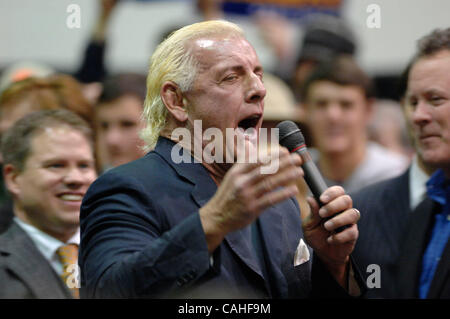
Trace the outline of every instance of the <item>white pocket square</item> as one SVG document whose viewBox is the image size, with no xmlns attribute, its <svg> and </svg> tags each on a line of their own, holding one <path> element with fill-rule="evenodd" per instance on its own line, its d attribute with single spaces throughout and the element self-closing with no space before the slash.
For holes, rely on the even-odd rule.
<svg viewBox="0 0 450 319">
<path fill-rule="evenodd" d="M 304 239 L 300 239 L 299 243 L 296 250 L 294 258 L 294 266 L 297 266 L 309 261 L 310 257 L 310 253 L 307 246 L 303 240 Z"/>
</svg>

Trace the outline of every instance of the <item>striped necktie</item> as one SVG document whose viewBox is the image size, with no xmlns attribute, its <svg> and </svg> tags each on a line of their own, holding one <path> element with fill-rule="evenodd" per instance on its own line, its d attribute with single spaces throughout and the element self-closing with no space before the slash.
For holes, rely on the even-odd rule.
<svg viewBox="0 0 450 319">
<path fill-rule="evenodd" d="M 74 244 L 69 244 L 62 246 L 57 249 L 56 253 L 60 261 L 63 266 L 63 272 L 61 276 L 64 283 L 72 293 L 73 297 L 79 299 L 79 290 L 77 287 L 77 281 L 69 277 L 75 273 L 75 275 L 77 274 L 76 270 L 78 266 L 77 264 L 78 254 L 78 245 Z"/>
</svg>

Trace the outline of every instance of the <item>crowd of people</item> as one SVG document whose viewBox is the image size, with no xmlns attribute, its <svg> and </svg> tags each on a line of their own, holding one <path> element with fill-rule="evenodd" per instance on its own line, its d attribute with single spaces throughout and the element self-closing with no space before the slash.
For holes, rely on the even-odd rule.
<svg viewBox="0 0 450 319">
<path fill-rule="evenodd" d="M 358 65 L 355 56 L 358 44 L 344 20 L 329 16 L 319 16 L 304 27 L 305 32 L 295 66 L 266 71 L 240 26 L 222 19 L 214 1 L 198 1 L 206 21 L 175 27 L 165 35 L 151 56 L 149 72 L 112 74 L 105 68 L 106 28 L 118 1 L 104 0 L 80 68 L 68 75 L 46 67 L 15 65 L 2 72 L 0 99 L 0 162 L 3 175 L 0 188 L 0 298 L 434 298 L 450 298 L 450 28 L 438 29 L 419 39 L 416 51 L 398 84 L 399 101 L 381 99 L 370 76 Z M 260 128 L 272 128 L 281 120 L 294 120 L 305 134 L 312 158 L 328 187 L 319 199 L 312 197 L 301 168 L 305 159 L 273 143 L 265 146 L 266 154 L 255 162 L 237 160 L 237 153 L 258 148 Z M 374 264 L 380 268 L 379 283 L 367 285 L 373 278 L 368 270 Z M 180 144 L 187 161 L 175 162 L 172 151 Z M 215 136 L 213 154 L 206 132 L 215 128 L 224 136 Z M 262 173 L 261 167 L 276 159 L 278 166 L 276 172 Z M 189 141 L 172 133 L 183 128 L 195 137 Z M 244 144 L 234 143 L 225 134 L 230 127 Z M 195 122 L 202 121 L 199 158 Z M 226 156 L 219 146 L 236 155 L 229 162 Z"/>
</svg>

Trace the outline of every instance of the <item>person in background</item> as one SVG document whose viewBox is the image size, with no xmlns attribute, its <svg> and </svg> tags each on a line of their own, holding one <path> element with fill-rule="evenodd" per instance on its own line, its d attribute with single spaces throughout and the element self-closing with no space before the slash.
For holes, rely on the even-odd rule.
<svg viewBox="0 0 450 319">
<path fill-rule="evenodd" d="M 4 69 L 0 74 L 0 97 L 2 92 L 13 83 L 24 80 L 30 77 L 44 77 L 54 73 L 55 72 L 53 69 L 46 65 L 32 61 L 21 61 L 13 64 Z M 3 183 L 3 180 L 0 175 L 0 234 L 5 225 L 3 224 L 4 220 L 1 216 L 5 214 L 2 213 L 3 209 L 4 203 L 9 202 L 9 198 L 8 193 Z M 2 116 L 0 116 L 0 137 L 1 135 L 1 122 Z M 0 155 L 0 172 L 1 170 L 1 153 Z"/>
<path fill-rule="evenodd" d="M 110 25 L 111 17 L 119 1 L 117 0 L 98 0 L 99 6 L 99 13 L 94 25 L 91 37 L 88 44 L 85 49 L 82 61 L 78 70 L 75 72 L 74 77 L 82 83 L 95 83 L 102 82 L 108 73 L 105 63 L 105 52 L 107 48 L 107 33 L 109 25 Z"/>
<path fill-rule="evenodd" d="M 332 62 L 333 60 L 342 55 L 354 57 L 357 53 L 358 45 L 353 31 L 343 18 L 320 14 L 309 16 L 304 27 L 304 32 L 296 64 L 290 80 L 295 95 L 298 102 L 302 103 L 301 95 L 301 91 L 307 79 L 319 65 Z"/>
<path fill-rule="evenodd" d="M 0 237 L 0 299 L 5 298 L 21 299 L 26 298 L 69 298 L 78 296 L 77 279 L 69 277 L 73 271 L 76 277 L 77 254 L 79 241 L 79 212 L 82 199 L 89 186 L 97 178 L 94 156 L 93 133 L 88 123 L 75 114 L 67 110 L 44 110 L 29 114 L 16 122 L 2 137 L 1 150 L 3 154 L 3 172 L 6 186 L 12 197 L 13 202 L 14 220 Z"/>
<path fill-rule="evenodd" d="M 0 97 L 0 137 L 18 120 L 29 113 L 40 110 L 51 109 L 67 109 L 79 115 L 91 125 L 93 125 L 94 114 L 94 110 L 91 104 L 85 97 L 83 93 L 81 84 L 69 75 L 61 74 L 56 74 L 45 77 L 32 77 L 10 84 L 2 93 Z M 6 228 L 11 221 L 13 215 L 11 198 L 7 197 L 0 205 L 0 234 Z M 0 165 L 2 162 L 0 154 Z"/>
<path fill-rule="evenodd" d="M 319 169 L 328 185 L 341 185 L 347 192 L 353 192 L 373 183 L 401 174 L 406 168 L 409 162 L 408 158 L 390 151 L 378 144 L 368 141 L 367 127 L 370 121 L 373 107 L 373 91 L 370 80 L 350 56 L 340 56 L 331 62 L 319 66 L 308 78 L 302 88 L 302 98 L 304 105 L 305 114 L 304 118 L 311 135 L 315 149 L 311 153 Z"/>
<path fill-rule="evenodd" d="M 391 100 L 376 100 L 373 107 L 374 113 L 368 127 L 368 136 L 369 140 L 374 141 L 392 151 L 406 157 L 411 158 L 414 154 L 414 150 L 411 145 L 409 133 L 407 127 L 406 120 L 404 116 L 401 103 Z"/>
<path fill-rule="evenodd" d="M 103 90 L 98 103 L 95 108 L 95 117 L 97 136 L 97 142 L 99 149 L 99 158 L 101 162 L 102 171 L 137 159 L 141 157 L 145 154 L 143 147 L 144 143 L 139 134 L 145 125 L 141 118 L 146 91 L 146 78 L 142 75 L 131 73 L 124 73 L 106 78 L 103 84 Z"/>
<path fill-rule="evenodd" d="M 354 203 L 361 211 L 362 215 L 360 224 L 361 235 L 355 249 L 355 259 L 363 269 L 373 265 L 378 266 L 378 279 L 373 276 L 366 296 L 376 298 L 450 298 L 450 167 L 450 28 L 434 31 L 419 40 L 417 52 L 402 77 L 401 86 L 402 103 L 416 153 L 409 170 L 400 176 L 371 186 L 353 195 Z"/>
</svg>

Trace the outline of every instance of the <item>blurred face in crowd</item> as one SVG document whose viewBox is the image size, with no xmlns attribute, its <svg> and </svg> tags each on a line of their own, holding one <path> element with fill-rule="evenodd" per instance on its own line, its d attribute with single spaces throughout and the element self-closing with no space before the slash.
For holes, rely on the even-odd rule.
<svg viewBox="0 0 450 319">
<path fill-rule="evenodd" d="M 89 186 L 97 177 L 94 164 L 93 150 L 87 139 L 81 132 L 65 125 L 53 127 L 48 127 L 30 139 L 30 153 L 24 164 L 23 170 L 19 171 L 10 164 L 5 165 L 4 171 L 8 189 L 13 195 L 15 212 L 18 217 L 57 238 L 78 228 L 79 224 L 79 213 L 82 199 Z"/>
<path fill-rule="evenodd" d="M 139 158 L 144 155 L 142 148 L 144 142 L 139 138 L 139 133 L 142 129 L 144 124 L 141 120 L 142 108 L 142 101 L 138 98 L 132 95 L 126 95 L 109 102 L 99 104 L 96 111 L 97 131 L 97 141 L 100 151 L 100 157 L 104 159 L 108 165 L 116 166 L 130 162 Z"/>
<path fill-rule="evenodd" d="M 316 81 L 310 86 L 305 103 L 306 109 L 305 117 L 309 128 L 315 141 L 315 145 L 322 153 L 334 153 L 351 152 L 353 148 L 365 141 L 366 137 L 366 127 L 370 119 L 371 107 L 369 102 L 366 97 L 362 88 L 353 85 L 347 86 L 342 86 L 329 81 Z"/>
<path fill-rule="evenodd" d="M 193 44 L 194 55 L 199 63 L 198 73 L 192 88 L 185 96 L 187 102 L 188 118 L 188 127 L 192 128 L 195 120 L 202 120 L 203 131 L 209 128 L 217 128 L 221 130 L 225 138 L 227 128 L 238 129 L 239 134 L 252 127 L 254 132 L 243 137 L 248 145 L 256 145 L 258 138 L 258 133 L 263 119 L 264 99 L 266 91 L 262 82 L 263 70 L 256 53 L 252 46 L 244 38 L 238 37 L 227 38 L 199 39 Z M 233 154 L 237 154 L 236 142 Z"/>
<path fill-rule="evenodd" d="M 12 126 L 15 122 L 23 117 L 28 114 L 34 111 L 33 107 L 30 105 L 29 101 L 23 101 L 15 105 L 2 108 L 0 115 L 0 139 L 2 135 L 3 137 L 4 132 Z M 0 153 L 0 163 L 2 162 L 2 158 Z"/>
<path fill-rule="evenodd" d="M 411 126 L 415 145 L 417 151 L 425 163 L 432 166 L 439 167 L 449 166 L 450 162 L 450 50 L 443 50 L 431 56 L 420 58 L 412 67 L 409 74 L 406 100 L 404 104 L 406 114 Z"/>
</svg>

